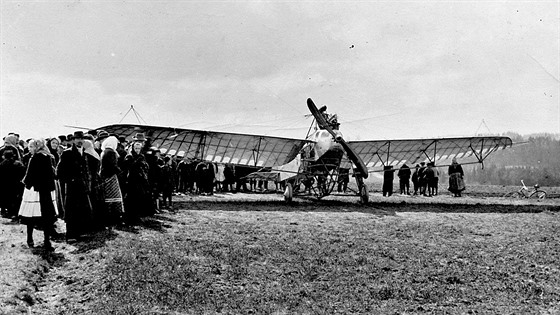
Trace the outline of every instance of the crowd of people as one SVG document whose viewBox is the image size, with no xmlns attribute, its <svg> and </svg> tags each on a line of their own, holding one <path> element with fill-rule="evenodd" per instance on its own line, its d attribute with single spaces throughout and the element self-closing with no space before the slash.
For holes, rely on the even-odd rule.
<svg viewBox="0 0 560 315">
<path fill-rule="evenodd" d="M 173 194 L 192 194 L 211 195 L 215 191 L 230 191 L 262 189 L 263 183 L 239 180 L 254 170 L 225 165 L 220 165 L 193 159 L 174 157 L 161 153 L 143 133 L 137 133 L 129 143 L 125 138 L 102 131 L 85 133 L 79 130 L 70 135 L 47 138 L 20 140 L 18 134 L 11 133 L 4 137 L 4 144 L 0 148 L 0 206 L 2 216 L 27 225 L 27 242 L 30 247 L 34 247 L 33 230 L 37 228 L 44 231 L 44 247 L 51 250 L 51 236 L 55 234 L 54 223 L 61 217 L 66 223 L 66 241 L 73 242 L 90 233 L 120 225 L 134 225 L 139 223 L 141 218 L 166 210 L 173 211 Z"/>
</svg>

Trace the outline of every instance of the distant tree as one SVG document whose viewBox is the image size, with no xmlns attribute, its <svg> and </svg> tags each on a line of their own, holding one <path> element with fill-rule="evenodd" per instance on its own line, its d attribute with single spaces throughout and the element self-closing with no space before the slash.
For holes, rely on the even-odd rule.
<svg viewBox="0 0 560 315">
<path fill-rule="evenodd" d="M 512 148 L 497 152 L 490 156 L 486 162 L 483 170 L 481 166 L 476 166 L 466 169 L 466 176 L 468 176 L 470 182 L 474 182 L 482 184 L 507 185 L 518 185 L 522 178 L 528 186 L 538 183 L 542 186 L 560 186 L 560 143 L 560 135 L 543 134 L 524 137 L 515 133 L 507 133 L 503 135 L 510 137 L 515 145 Z"/>
</svg>

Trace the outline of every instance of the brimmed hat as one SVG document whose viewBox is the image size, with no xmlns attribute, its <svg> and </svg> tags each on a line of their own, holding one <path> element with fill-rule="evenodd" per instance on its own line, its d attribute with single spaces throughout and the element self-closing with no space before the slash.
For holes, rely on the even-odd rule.
<svg viewBox="0 0 560 315">
<path fill-rule="evenodd" d="M 58 139 L 62 142 L 63 141 L 67 141 L 67 137 L 64 135 L 60 135 L 59 137 L 58 135 Z"/>
<path fill-rule="evenodd" d="M 75 131 L 72 137 L 72 139 L 84 139 L 84 132 L 82 131 Z"/>
<path fill-rule="evenodd" d="M 137 133 L 132 139 L 135 141 L 145 141 L 147 140 L 144 133 Z"/>
<path fill-rule="evenodd" d="M 110 135 L 107 131 L 103 130 L 99 130 L 97 134 L 97 136 L 96 140 L 99 141 L 103 140 L 104 139 L 109 137 Z"/>
</svg>

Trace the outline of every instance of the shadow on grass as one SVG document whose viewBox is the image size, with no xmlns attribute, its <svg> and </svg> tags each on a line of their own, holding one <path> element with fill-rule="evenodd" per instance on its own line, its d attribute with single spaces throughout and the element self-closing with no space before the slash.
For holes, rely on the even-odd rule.
<svg viewBox="0 0 560 315">
<path fill-rule="evenodd" d="M 164 222 L 169 222 L 173 223 L 178 221 L 162 214 L 157 214 L 153 216 L 144 217 L 140 219 L 134 224 L 116 227 L 117 230 L 121 231 L 135 234 L 139 234 L 139 233 L 142 228 L 151 230 L 156 231 L 161 233 L 165 233 L 167 228 L 169 228 L 172 226 Z"/>
<path fill-rule="evenodd" d="M 110 229 L 105 230 L 90 234 L 82 237 L 76 242 L 72 244 L 77 248 L 73 253 L 86 253 L 99 248 L 104 247 L 107 241 L 113 240 L 119 235 Z"/>
<path fill-rule="evenodd" d="M 65 254 L 54 251 L 48 251 L 41 247 L 35 247 L 31 249 L 31 253 L 34 255 L 39 257 L 51 267 L 59 267 L 63 265 L 67 262 L 70 261 L 63 255 Z"/>
</svg>

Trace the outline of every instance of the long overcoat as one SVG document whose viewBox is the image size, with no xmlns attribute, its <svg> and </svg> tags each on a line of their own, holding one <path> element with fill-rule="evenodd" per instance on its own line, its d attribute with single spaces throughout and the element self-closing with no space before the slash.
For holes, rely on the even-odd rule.
<svg viewBox="0 0 560 315">
<path fill-rule="evenodd" d="M 92 222 L 93 215 L 90 196 L 92 179 L 87 160 L 86 153 L 79 151 L 74 145 L 72 147 L 64 151 L 61 156 L 57 169 L 57 175 L 62 184 L 66 186 L 65 207 L 65 215 L 64 220 L 66 221 L 67 233 L 67 238 L 74 238 L 86 233 L 90 232 L 93 227 Z"/>
</svg>

